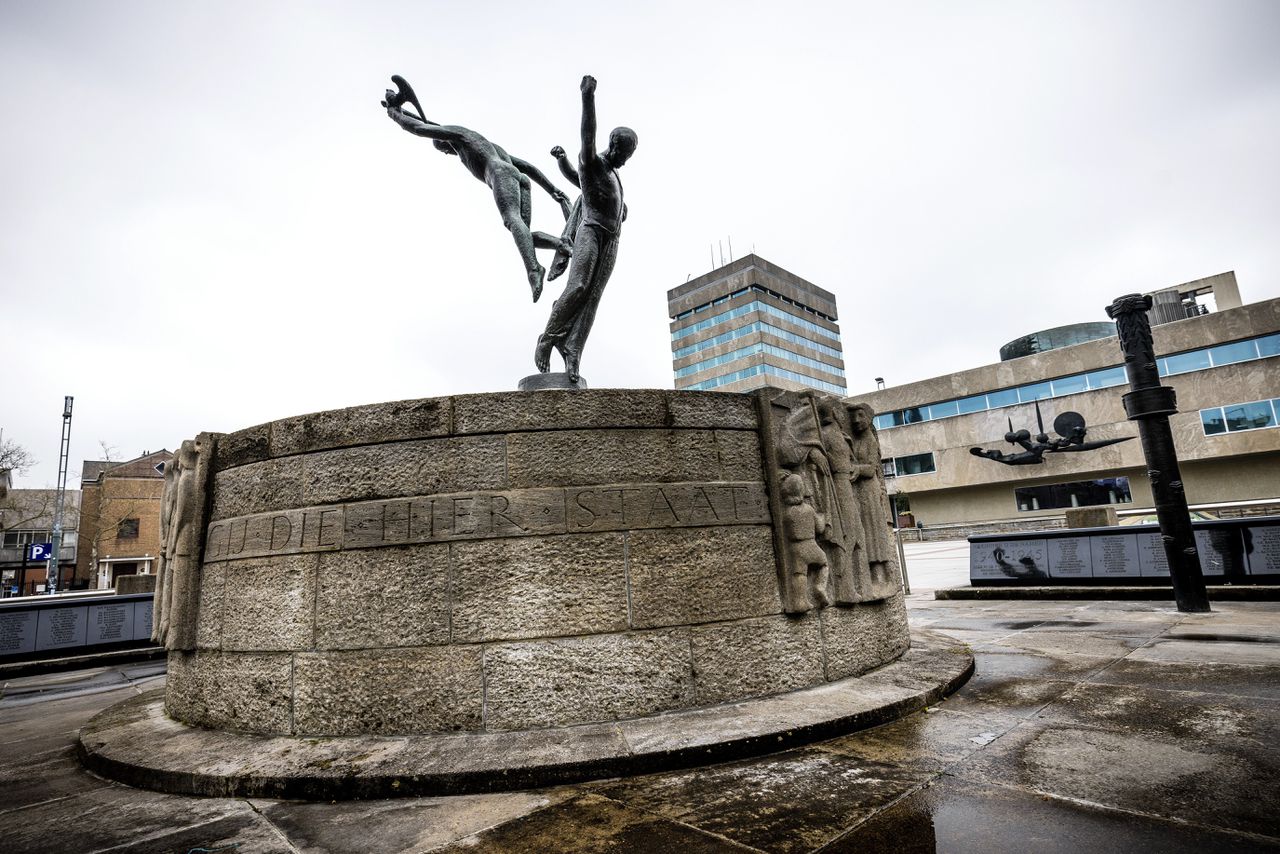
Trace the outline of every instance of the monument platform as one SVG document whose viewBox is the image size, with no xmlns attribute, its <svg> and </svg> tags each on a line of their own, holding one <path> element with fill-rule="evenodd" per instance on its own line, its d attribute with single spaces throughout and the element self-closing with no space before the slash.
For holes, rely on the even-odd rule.
<svg viewBox="0 0 1280 854">
<path fill-rule="evenodd" d="M 83 764 L 100 775 L 135 786 L 179 794 L 329 800 L 463 794 L 545 786 L 693 766 L 754 756 L 883 724 L 937 702 L 963 685 L 973 671 L 973 659 L 967 647 L 943 635 L 915 631 L 911 649 L 896 661 L 870 673 L 794 692 L 712 707 L 616 722 L 513 732 L 440 734 L 432 736 L 359 736 L 298 739 L 227 732 L 183 725 L 164 715 L 162 690 L 151 691 L 100 712 L 80 731 L 78 748 Z"/>
</svg>

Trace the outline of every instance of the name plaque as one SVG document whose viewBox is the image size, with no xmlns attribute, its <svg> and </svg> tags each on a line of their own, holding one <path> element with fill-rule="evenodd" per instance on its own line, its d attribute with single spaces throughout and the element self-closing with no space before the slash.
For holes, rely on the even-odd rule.
<svg viewBox="0 0 1280 854">
<path fill-rule="evenodd" d="M 1047 542 L 1043 539 L 1031 540 L 1017 540 L 984 542 L 981 548 L 970 547 L 970 579 L 1002 579 L 1007 578 L 1030 579 L 1048 579 Z"/>
<path fill-rule="evenodd" d="M 1131 534 L 1116 534 L 1090 537 L 1090 545 L 1092 556 L 1093 578 L 1112 578 L 1141 577 L 1137 540 Z"/>
<path fill-rule="evenodd" d="M 12 654 L 29 653 L 35 651 L 35 634 L 37 615 L 33 610 L 24 612 L 0 613 L 0 654 Z"/>
<path fill-rule="evenodd" d="M 1248 562 L 1249 573 L 1253 575 L 1263 575 L 1280 574 L 1280 526 L 1272 525 L 1270 526 L 1252 526 L 1246 529 Z"/>
<path fill-rule="evenodd" d="M 39 651 L 84 645 L 86 641 L 88 607 L 86 606 L 42 610 L 38 612 L 38 621 L 36 635 L 35 650 Z"/>
<path fill-rule="evenodd" d="M 311 507 L 217 520 L 208 526 L 204 560 L 208 562 L 315 552 L 452 541 L 661 528 L 765 524 L 771 521 L 763 483 L 758 482 L 689 482 L 545 488 L 444 494 Z"/>
<path fill-rule="evenodd" d="M 1166 578 L 1170 577 L 1168 559 L 1162 536 L 1158 533 L 1139 533 L 1134 538 L 1137 544 L 1141 577 L 1159 577 Z"/>
<path fill-rule="evenodd" d="M 133 640 L 134 602 L 88 605 L 88 623 L 85 644 L 92 645 Z"/>
<path fill-rule="evenodd" d="M 1092 560 L 1088 541 L 1081 537 L 1071 537 L 1067 538 L 1055 538 L 1048 541 L 1048 563 L 1050 577 L 1066 579 L 1079 578 L 1088 578 L 1092 576 Z"/>
</svg>

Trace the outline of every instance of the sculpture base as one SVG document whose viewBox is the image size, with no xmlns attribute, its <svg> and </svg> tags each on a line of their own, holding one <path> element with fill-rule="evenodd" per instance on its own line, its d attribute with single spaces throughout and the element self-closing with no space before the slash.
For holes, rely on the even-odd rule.
<svg viewBox="0 0 1280 854">
<path fill-rule="evenodd" d="M 759 755 L 887 723 L 936 702 L 961 687 L 974 670 L 969 649 L 944 635 L 916 630 L 909 650 L 900 658 L 870 673 L 780 695 L 622 721 L 507 732 L 448 733 L 414 736 L 291 737 L 248 734 L 186 726 L 164 716 L 162 693 L 155 690 L 100 711 L 79 733 L 78 752 L 83 764 L 97 774 L 134 786 L 179 794 L 324 800 L 451 795 L 546 786 L 713 763 Z"/>
<path fill-rule="evenodd" d="M 567 373 L 561 372 L 550 372 L 546 373 L 539 373 L 524 377 L 518 382 L 518 390 L 523 391 L 554 390 L 573 389 L 584 390 L 588 388 L 585 378 L 580 376 L 576 382 L 570 380 Z"/>
</svg>

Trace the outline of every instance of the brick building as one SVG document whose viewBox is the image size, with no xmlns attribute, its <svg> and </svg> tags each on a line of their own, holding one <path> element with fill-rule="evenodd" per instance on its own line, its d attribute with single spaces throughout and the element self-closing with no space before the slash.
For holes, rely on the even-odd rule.
<svg viewBox="0 0 1280 854">
<path fill-rule="evenodd" d="M 127 462 L 85 461 L 82 470 L 81 503 L 76 580 L 98 589 L 114 587 L 117 578 L 122 575 L 148 574 L 154 571 L 160 544 L 159 518 L 164 479 L 164 466 L 174 457 L 170 451 L 163 450 L 143 455 Z"/>
</svg>

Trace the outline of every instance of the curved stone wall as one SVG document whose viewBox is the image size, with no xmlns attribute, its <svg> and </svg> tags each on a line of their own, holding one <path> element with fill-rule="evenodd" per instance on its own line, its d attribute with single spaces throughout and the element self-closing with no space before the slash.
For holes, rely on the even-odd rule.
<svg viewBox="0 0 1280 854">
<path fill-rule="evenodd" d="M 756 407 L 748 396 L 698 392 L 602 390 L 485 394 L 392 403 L 300 416 L 217 437 L 194 649 L 170 651 L 166 703 L 168 715 L 185 723 L 246 732 L 313 736 L 519 730 L 631 718 L 788 691 L 866 672 L 903 654 L 909 642 L 902 597 L 787 616 L 783 611 Z"/>
</svg>

